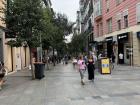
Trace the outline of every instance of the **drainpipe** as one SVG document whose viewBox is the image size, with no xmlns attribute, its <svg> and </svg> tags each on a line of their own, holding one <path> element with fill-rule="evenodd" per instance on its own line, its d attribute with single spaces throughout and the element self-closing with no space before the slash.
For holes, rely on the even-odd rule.
<svg viewBox="0 0 140 105">
<path fill-rule="evenodd" d="M 11 58 L 12 70 L 13 72 L 13 47 L 11 45 Z"/>
<path fill-rule="evenodd" d="M 26 47 L 24 47 L 25 53 L 25 68 L 26 66 Z"/>
<path fill-rule="evenodd" d="M 131 40 L 131 48 L 130 52 L 131 58 L 131 66 L 133 66 L 133 34 L 134 33 L 130 32 Z"/>
</svg>

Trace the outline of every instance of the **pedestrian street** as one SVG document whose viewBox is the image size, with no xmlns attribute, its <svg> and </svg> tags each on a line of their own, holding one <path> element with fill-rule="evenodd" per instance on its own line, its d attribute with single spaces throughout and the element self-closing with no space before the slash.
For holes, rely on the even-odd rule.
<svg viewBox="0 0 140 105">
<path fill-rule="evenodd" d="M 86 72 L 85 81 L 85 85 L 81 85 L 80 80 L 80 74 L 74 69 L 72 64 L 70 63 L 66 65 L 60 64 L 59 64 L 54 67 L 51 67 L 51 69 L 45 71 L 45 76 L 46 77 L 41 80 L 31 80 L 30 73 L 26 71 L 24 75 L 18 72 L 11 75 L 9 75 L 8 80 L 4 87 L 3 88 L 0 92 L 0 105 L 140 105 L 140 70 L 130 70 L 132 69 L 123 70 L 123 67 L 117 67 L 122 69 L 120 70 L 116 68 L 114 71 L 113 70 L 111 75 L 102 75 L 96 71 L 95 72 L 95 82 L 89 81 L 88 82 L 87 71 Z"/>
</svg>

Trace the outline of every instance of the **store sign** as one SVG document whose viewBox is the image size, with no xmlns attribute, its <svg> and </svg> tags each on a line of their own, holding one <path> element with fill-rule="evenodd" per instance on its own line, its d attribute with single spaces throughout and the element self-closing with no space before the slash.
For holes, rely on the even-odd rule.
<svg viewBox="0 0 140 105">
<path fill-rule="evenodd" d="M 124 36 L 118 36 L 118 40 L 119 39 L 127 38 L 127 35 L 122 35 Z"/>
<path fill-rule="evenodd" d="M 128 40 L 128 33 L 125 33 L 117 36 L 118 38 L 118 40 Z"/>
<path fill-rule="evenodd" d="M 108 43 L 109 42 L 113 41 L 113 37 L 108 37 L 105 39 Z"/>
<path fill-rule="evenodd" d="M 139 38 L 140 40 L 140 32 L 137 32 L 137 38 Z"/>
</svg>

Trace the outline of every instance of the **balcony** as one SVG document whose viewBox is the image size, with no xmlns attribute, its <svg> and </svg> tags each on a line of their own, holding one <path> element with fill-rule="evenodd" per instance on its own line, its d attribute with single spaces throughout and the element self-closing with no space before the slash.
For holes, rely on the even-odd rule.
<svg viewBox="0 0 140 105">
<path fill-rule="evenodd" d="M 98 0 L 95 4 L 95 10 L 94 8 L 95 12 L 95 20 L 97 21 L 101 19 L 102 19 L 102 9 L 101 0 Z"/>
</svg>

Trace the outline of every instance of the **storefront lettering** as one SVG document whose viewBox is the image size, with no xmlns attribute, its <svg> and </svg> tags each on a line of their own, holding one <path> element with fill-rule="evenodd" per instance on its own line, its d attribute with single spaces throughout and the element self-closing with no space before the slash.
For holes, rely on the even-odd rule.
<svg viewBox="0 0 140 105">
<path fill-rule="evenodd" d="M 126 35 L 124 36 L 119 36 L 118 39 L 122 39 L 128 37 Z"/>
</svg>

